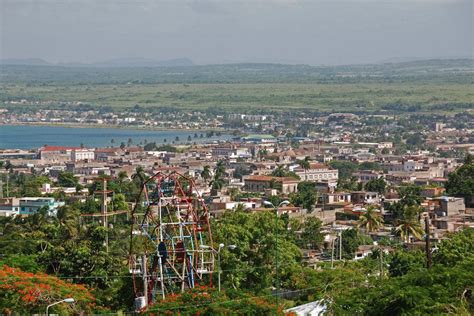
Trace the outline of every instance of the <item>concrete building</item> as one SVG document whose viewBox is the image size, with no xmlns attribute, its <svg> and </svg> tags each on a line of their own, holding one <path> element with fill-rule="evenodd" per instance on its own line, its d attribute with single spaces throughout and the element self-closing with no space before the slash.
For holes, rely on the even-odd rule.
<svg viewBox="0 0 474 316">
<path fill-rule="evenodd" d="M 23 197 L 25 198 L 20 198 L 19 203 L 19 215 L 32 215 L 34 214 L 44 207 L 48 207 L 48 213 L 51 215 L 56 215 L 57 209 L 65 204 L 64 202 L 57 202 L 54 198 L 44 197 Z"/>
</svg>

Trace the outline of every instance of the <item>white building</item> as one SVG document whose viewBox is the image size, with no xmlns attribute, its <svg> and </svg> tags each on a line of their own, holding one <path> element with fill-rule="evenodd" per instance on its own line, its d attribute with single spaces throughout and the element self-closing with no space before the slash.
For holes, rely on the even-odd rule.
<svg viewBox="0 0 474 316">
<path fill-rule="evenodd" d="M 83 148 L 79 148 L 81 149 L 74 149 L 72 152 L 72 161 L 77 162 L 77 161 L 94 160 L 95 156 L 94 150 Z"/>
<path fill-rule="evenodd" d="M 329 180 L 333 180 L 338 181 L 338 170 L 330 168 L 328 165 L 324 164 L 314 163 L 310 163 L 310 168 L 306 170 L 302 168 L 298 165 L 299 166 L 290 166 L 290 170 L 294 172 L 299 176 L 302 181 L 314 181 Z"/>
</svg>

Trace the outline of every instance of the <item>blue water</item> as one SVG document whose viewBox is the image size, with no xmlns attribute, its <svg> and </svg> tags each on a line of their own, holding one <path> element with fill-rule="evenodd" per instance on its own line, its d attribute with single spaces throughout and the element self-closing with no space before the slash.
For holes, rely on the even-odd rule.
<svg viewBox="0 0 474 316">
<path fill-rule="evenodd" d="M 87 147 L 104 147 L 113 146 L 118 147 L 123 141 L 126 145 L 130 137 L 133 141 L 133 144 L 138 144 L 146 140 L 149 142 L 164 143 L 165 138 L 170 145 L 178 135 L 180 144 L 187 142 L 188 136 L 191 135 L 191 142 L 208 142 L 212 140 L 225 139 L 231 138 L 228 134 L 220 137 L 206 138 L 206 131 L 173 131 L 175 130 L 162 131 L 105 128 L 85 128 L 63 127 L 41 126 L 32 126 L 26 125 L 20 126 L 0 125 L 0 148 L 7 149 L 33 149 L 38 148 L 44 145 L 67 146 L 79 146 L 82 144 Z M 194 138 L 194 133 L 200 134 L 204 134 L 203 138 Z M 110 143 L 113 138 L 115 143 Z"/>
</svg>

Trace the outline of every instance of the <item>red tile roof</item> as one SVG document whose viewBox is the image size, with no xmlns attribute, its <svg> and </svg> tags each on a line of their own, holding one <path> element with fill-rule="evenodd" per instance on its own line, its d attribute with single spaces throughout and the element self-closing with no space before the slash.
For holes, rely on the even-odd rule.
<svg viewBox="0 0 474 316">
<path fill-rule="evenodd" d="M 80 147 L 75 147 L 57 146 L 48 146 L 48 145 L 40 148 L 40 151 L 64 151 L 68 150 L 81 149 Z"/>
</svg>

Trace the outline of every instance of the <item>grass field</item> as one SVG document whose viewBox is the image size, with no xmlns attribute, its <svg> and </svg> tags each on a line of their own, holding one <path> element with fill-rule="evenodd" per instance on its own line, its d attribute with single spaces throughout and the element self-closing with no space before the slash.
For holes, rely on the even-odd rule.
<svg viewBox="0 0 474 316">
<path fill-rule="evenodd" d="M 358 111 L 364 110 L 369 111 L 377 110 L 388 104 L 394 104 L 421 105 L 421 110 L 429 110 L 431 105 L 442 104 L 468 104 L 471 109 L 474 98 L 474 92 L 471 84 L 400 84 L 395 84 L 185 84 L 147 84 L 97 85 L 22 85 L 16 84 L 4 85 L 1 94 L 2 100 L 21 99 L 44 101 L 53 101 L 49 107 L 54 107 L 61 102 L 71 102 L 78 101 L 97 106 L 108 106 L 118 109 L 130 108 L 137 104 L 146 107 L 170 107 L 182 109 L 204 109 L 215 107 L 237 110 L 257 110 L 261 109 L 274 110 L 292 109 Z"/>
</svg>

